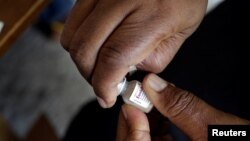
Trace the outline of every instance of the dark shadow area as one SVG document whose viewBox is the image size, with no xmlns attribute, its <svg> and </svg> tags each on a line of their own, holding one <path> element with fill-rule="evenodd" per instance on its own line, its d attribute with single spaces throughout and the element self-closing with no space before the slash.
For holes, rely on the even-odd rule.
<svg viewBox="0 0 250 141">
<path fill-rule="evenodd" d="M 247 24 L 246 18 L 249 12 L 249 8 L 246 7 L 246 2 L 239 2 L 231 0 L 228 0 L 214 10 L 214 11 L 207 15 L 198 29 L 184 44 L 174 59 L 164 72 L 159 75 L 169 81 L 174 83 L 177 86 L 190 91 L 217 108 L 230 113 L 240 116 L 240 117 L 250 119 L 248 94 L 249 96 L 248 87 L 248 83 L 249 73 L 248 69 L 249 63 L 249 57 L 247 47 L 249 47 L 249 41 L 248 37 L 249 29 L 249 24 Z"/>
<path fill-rule="evenodd" d="M 65 135 L 64 141 L 78 141 L 82 140 L 87 141 L 96 141 L 100 140 L 111 141 L 115 140 L 116 134 L 116 130 L 120 108 L 123 102 L 122 101 L 121 97 L 118 97 L 117 103 L 111 108 L 109 109 L 102 109 L 99 105 L 97 101 L 93 101 L 89 103 L 81 109 L 82 110 L 78 113 L 73 121 L 70 126 L 66 136 Z"/>
</svg>

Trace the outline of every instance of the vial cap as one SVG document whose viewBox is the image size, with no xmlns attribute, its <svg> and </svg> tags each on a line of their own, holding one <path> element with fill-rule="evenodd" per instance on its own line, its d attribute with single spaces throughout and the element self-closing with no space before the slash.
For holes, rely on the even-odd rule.
<svg viewBox="0 0 250 141">
<path fill-rule="evenodd" d="M 118 93 L 118 95 L 122 94 L 122 93 L 124 90 L 126 86 L 127 80 L 126 82 L 126 78 L 122 78 L 124 79 L 119 83 L 117 87 Z"/>
<path fill-rule="evenodd" d="M 3 29 L 4 25 L 4 24 L 1 20 L 0 23 L 0 34 Z"/>
</svg>

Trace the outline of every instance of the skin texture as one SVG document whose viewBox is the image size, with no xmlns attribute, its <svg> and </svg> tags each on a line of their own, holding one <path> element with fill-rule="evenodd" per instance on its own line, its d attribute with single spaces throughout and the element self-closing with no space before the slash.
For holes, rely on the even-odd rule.
<svg viewBox="0 0 250 141">
<path fill-rule="evenodd" d="M 191 93 L 187 91 L 180 89 L 165 81 L 153 74 L 150 74 L 144 79 L 143 84 L 144 91 L 155 107 L 161 114 L 173 123 L 185 133 L 191 140 L 196 141 L 207 141 L 207 124 L 235 124 L 239 125 L 250 124 L 250 121 L 237 117 L 237 116 L 222 112 L 209 105 Z M 151 126 L 147 118 L 146 114 L 135 108 L 129 105 L 123 105 L 122 110 L 120 114 L 118 126 L 117 131 L 117 141 L 149 141 L 151 140 L 149 127 Z M 171 141 L 170 135 L 166 134 L 162 134 L 151 139 L 154 141 Z"/>
<path fill-rule="evenodd" d="M 115 103 L 117 95 L 117 85 L 125 76 L 128 72 L 131 66 L 136 66 L 138 69 L 155 73 L 161 72 L 169 63 L 173 58 L 185 40 L 196 30 L 203 18 L 206 10 L 207 0 L 124 0 L 120 1 L 116 0 L 78 0 L 72 10 L 66 22 L 64 31 L 61 38 L 61 42 L 63 46 L 69 53 L 83 77 L 92 85 L 101 106 L 105 108 L 111 107 Z"/>
</svg>

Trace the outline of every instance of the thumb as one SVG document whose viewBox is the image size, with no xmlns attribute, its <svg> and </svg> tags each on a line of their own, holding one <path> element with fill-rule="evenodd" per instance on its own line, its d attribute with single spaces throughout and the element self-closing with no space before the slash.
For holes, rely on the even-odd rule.
<svg viewBox="0 0 250 141">
<path fill-rule="evenodd" d="M 203 101 L 191 93 L 176 87 L 168 83 L 156 75 L 152 74 L 148 74 L 150 75 L 146 76 L 143 82 L 143 88 L 148 97 L 159 112 L 165 116 L 185 133 L 193 140 L 207 140 L 207 125 L 210 124 L 249 124 L 249 122 L 245 120 L 239 118 L 233 115 L 225 113 L 214 108 Z"/>
<path fill-rule="evenodd" d="M 117 136 L 116 141 L 150 141 L 149 124 L 147 118 L 147 117 L 143 112 L 136 108 L 126 104 L 122 106 L 122 112 L 120 112 L 117 131 Z"/>
</svg>

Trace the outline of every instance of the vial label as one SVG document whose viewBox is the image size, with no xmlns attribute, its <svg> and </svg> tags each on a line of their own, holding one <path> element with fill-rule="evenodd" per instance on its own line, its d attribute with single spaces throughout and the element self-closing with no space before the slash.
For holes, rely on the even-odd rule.
<svg viewBox="0 0 250 141">
<path fill-rule="evenodd" d="M 129 99 L 130 101 L 134 103 L 139 105 L 144 108 L 148 108 L 151 104 L 151 103 L 146 96 L 141 87 L 141 84 L 140 83 L 136 83 L 135 89 L 134 90 Z"/>
</svg>

